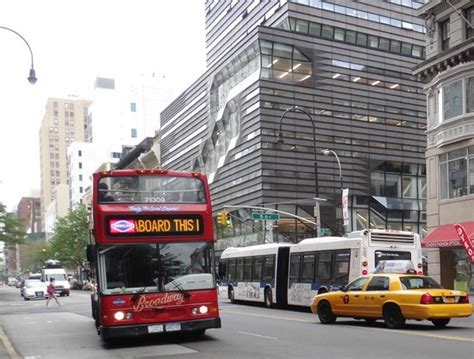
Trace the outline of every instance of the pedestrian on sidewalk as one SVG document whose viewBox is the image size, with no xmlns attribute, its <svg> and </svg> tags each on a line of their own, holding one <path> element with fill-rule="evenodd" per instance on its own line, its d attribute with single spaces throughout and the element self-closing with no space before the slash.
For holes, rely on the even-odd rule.
<svg viewBox="0 0 474 359">
<path fill-rule="evenodd" d="M 61 305 L 58 300 L 55 291 L 55 279 L 51 277 L 50 282 L 47 288 L 48 297 L 46 301 L 46 307 L 48 307 L 49 302 L 53 297 L 54 299 L 58 305 L 58 306 L 62 306 Z"/>
</svg>

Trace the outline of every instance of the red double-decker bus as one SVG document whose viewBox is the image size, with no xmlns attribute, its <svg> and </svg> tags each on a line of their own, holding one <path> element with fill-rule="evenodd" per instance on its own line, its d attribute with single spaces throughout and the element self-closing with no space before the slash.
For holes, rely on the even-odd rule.
<svg viewBox="0 0 474 359">
<path fill-rule="evenodd" d="M 87 248 L 87 255 L 91 268 L 91 276 L 95 283 L 92 295 L 92 312 L 98 332 L 103 339 L 180 331 L 203 335 L 207 328 L 221 328 L 218 306 L 214 259 L 214 238 L 211 203 L 206 175 L 165 170 L 115 170 L 93 174 L 91 243 Z"/>
</svg>

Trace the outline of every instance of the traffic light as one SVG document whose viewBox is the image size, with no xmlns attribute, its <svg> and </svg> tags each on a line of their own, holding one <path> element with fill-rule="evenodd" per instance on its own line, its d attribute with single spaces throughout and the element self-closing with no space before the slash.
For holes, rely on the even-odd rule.
<svg viewBox="0 0 474 359">
<path fill-rule="evenodd" d="M 228 215 L 227 211 L 223 211 L 218 213 L 218 223 L 224 226 L 228 225 L 227 224 L 227 221 Z"/>
</svg>

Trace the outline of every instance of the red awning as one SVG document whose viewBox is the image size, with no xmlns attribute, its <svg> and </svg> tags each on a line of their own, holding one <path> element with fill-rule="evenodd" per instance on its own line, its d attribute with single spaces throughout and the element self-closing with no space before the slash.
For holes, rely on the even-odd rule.
<svg viewBox="0 0 474 359">
<path fill-rule="evenodd" d="M 463 246 L 457 234 L 453 223 L 447 225 L 442 225 L 436 228 L 422 240 L 422 247 L 429 248 L 452 247 Z M 465 222 L 459 224 L 463 225 L 471 241 L 473 241 L 474 235 L 474 222 Z"/>
</svg>

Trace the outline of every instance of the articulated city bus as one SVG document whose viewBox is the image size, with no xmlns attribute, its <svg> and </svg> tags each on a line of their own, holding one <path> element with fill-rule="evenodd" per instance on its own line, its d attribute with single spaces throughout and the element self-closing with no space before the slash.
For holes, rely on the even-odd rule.
<svg viewBox="0 0 474 359">
<path fill-rule="evenodd" d="M 232 301 L 236 300 L 261 302 L 269 307 L 275 304 L 279 306 L 293 305 L 310 306 L 311 300 L 315 295 L 338 289 L 356 277 L 373 272 L 380 261 L 401 260 L 410 260 L 419 273 L 422 274 L 422 259 L 420 238 L 418 234 L 410 232 L 383 230 L 365 230 L 350 233 L 347 237 L 323 237 L 306 239 L 296 244 L 271 244 L 237 248 L 229 248 L 223 251 L 220 261 L 220 295 L 228 297 Z M 280 268 L 287 268 L 277 272 L 276 268 L 271 272 L 265 269 L 262 264 L 267 253 L 262 251 L 264 247 L 273 252 L 278 248 Z M 272 301 L 267 299 L 267 293 L 271 294 Z M 281 250 L 282 246 L 287 250 Z"/>
<path fill-rule="evenodd" d="M 217 298 L 214 258 L 214 237 L 211 204 L 206 176 L 201 174 L 162 170 L 117 170 L 95 173 L 93 179 L 91 244 L 87 247 L 87 254 L 95 287 L 92 294 L 92 313 L 98 333 L 105 339 L 127 336 L 136 336 L 154 333 L 184 331 L 202 335 L 208 328 L 221 328 Z"/>
</svg>

